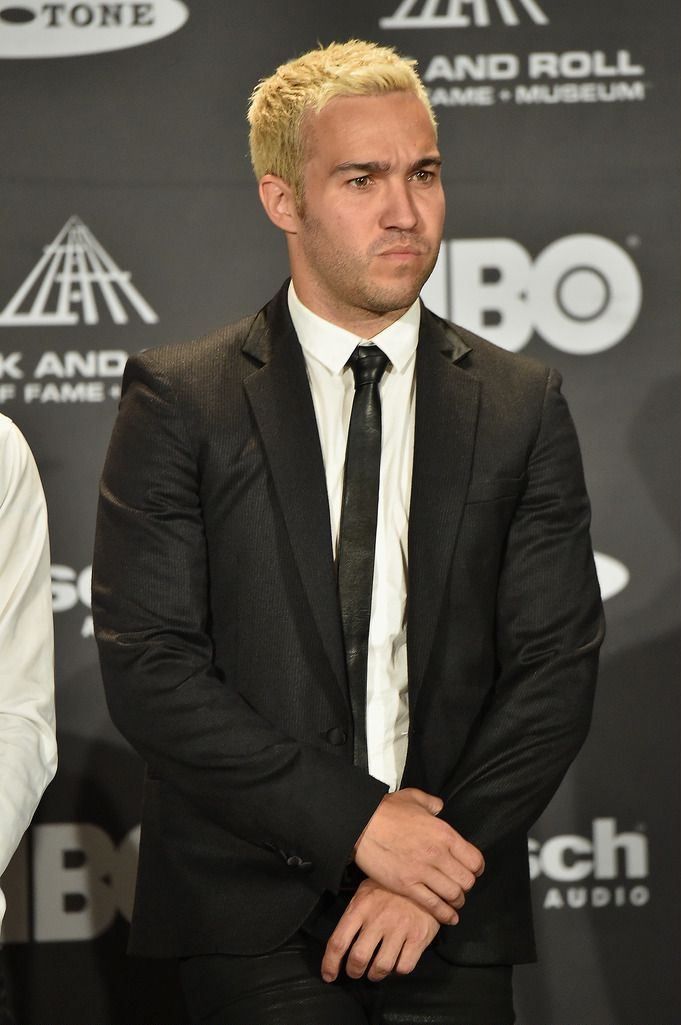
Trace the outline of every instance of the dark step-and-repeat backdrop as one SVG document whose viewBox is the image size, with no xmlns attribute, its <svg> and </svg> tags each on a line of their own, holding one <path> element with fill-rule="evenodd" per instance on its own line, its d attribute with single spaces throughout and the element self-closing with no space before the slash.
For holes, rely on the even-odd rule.
<svg viewBox="0 0 681 1025">
<path fill-rule="evenodd" d="M 293 5 L 267 0 L 0 2 L 0 408 L 24 430 L 40 467 L 51 513 L 60 769 L 3 881 L 9 904 L 4 930 L 5 960 L 21 1025 L 180 1025 L 183 1013 L 168 966 L 125 957 L 138 837 L 141 765 L 108 721 L 99 679 L 89 606 L 89 577 L 98 478 L 116 409 L 126 353 L 194 335 L 259 307 L 286 274 L 285 246 L 260 209 L 248 161 L 244 110 L 252 85 L 281 62 L 321 42 L 360 36 L 393 45 L 417 59 L 439 120 L 449 208 L 440 259 L 423 295 L 432 308 L 510 349 L 524 351 L 560 369 L 581 437 L 594 514 L 593 533 L 609 625 L 594 727 L 586 748 L 531 837 L 529 851 L 542 964 L 517 971 L 520 1025 L 679 1025 L 679 614 L 678 83 L 679 0 L 346 0 L 338 5 L 302 0 Z"/>
</svg>

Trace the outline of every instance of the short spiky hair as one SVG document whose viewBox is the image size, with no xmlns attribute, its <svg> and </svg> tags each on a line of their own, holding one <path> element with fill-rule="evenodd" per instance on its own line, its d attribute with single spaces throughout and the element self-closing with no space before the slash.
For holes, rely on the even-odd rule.
<svg viewBox="0 0 681 1025">
<path fill-rule="evenodd" d="M 425 88 L 415 69 L 416 61 L 401 57 L 393 48 L 358 40 L 351 40 L 345 43 L 334 43 L 309 52 L 280 66 L 273 75 L 259 82 L 252 94 L 248 111 L 251 159 L 256 178 L 260 180 L 266 174 L 276 174 L 292 187 L 298 203 L 302 207 L 303 188 L 304 140 L 301 127 L 307 111 L 318 112 L 332 99 L 339 96 L 370 95 L 399 91 L 413 93 L 423 102 L 435 129 L 436 122 Z"/>
</svg>

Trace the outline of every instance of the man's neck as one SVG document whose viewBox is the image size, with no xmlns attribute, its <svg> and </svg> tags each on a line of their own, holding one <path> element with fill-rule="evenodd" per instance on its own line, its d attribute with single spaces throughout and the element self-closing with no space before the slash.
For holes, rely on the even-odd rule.
<svg viewBox="0 0 681 1025">
<path fill-rule="evenodd" d="M 304 288 L 293 278 L 295 293 L 302 304 L 313 313 L 330 323 L 366 340 L 371 339 L 404 316 L 410 306 L 384 312 L 380 312 L 328 302 Z"/>
</svg>

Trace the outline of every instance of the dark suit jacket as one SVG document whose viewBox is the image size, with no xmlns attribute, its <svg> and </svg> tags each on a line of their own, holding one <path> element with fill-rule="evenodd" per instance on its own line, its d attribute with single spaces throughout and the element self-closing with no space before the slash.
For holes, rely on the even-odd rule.
<svg viewBox="0 0 681 1025">
<path fill-rule="evenodd" d="M 103 475 L 94 566 L 93 609 L 108 702 L 114 721 L 147 762 L 141 849 L 131 950 L 166 956 L 206 952 L 261 953 L 281 943 L 303 923 L 325 891 L 335 892 L 354 843 L 387 788 L 352 764 L 352 732 L 322 458 L 304 362 L 282 291 L 261 312 L 192 343 L 148 351 L 128 361 L 121 405 Z M 487 869 L 469 897 L 457 927 L 442 928 L 439 940 L 445 957 L 465 963 L 513 962 L 534 957 L 525 833 L 550 798 L 588 730 L 602 620 L 588 531 L 589 515 L 577 442 L 556 373 L 504 351 L 423 311 L 416 366 L 416 429 L 409 535 L 408 629 L 410 733 L 404 783 L 444 797 L 443 817 L 486 853 Z"/>
</svg>

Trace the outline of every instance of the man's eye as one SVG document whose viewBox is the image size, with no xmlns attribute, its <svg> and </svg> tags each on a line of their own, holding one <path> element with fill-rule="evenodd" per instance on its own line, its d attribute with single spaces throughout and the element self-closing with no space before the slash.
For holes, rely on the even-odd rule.
<svg viewBox="0 0 681 1025">
<path fill-rule="evenodd" d="M 412 178 L 422 183 L 427 183 L 431 181 L 435 174 L 431 171 L 423 169 L 418 169 L 412 176 Z"/>
<path fill-rule="evenodd" d="M 358 189 L 364 189 L 370 184 L 370 179 L 368 175 L 364 175 L 362 176 L 356 177 L 350 180 L 349 184 Z"/>
</svg>

